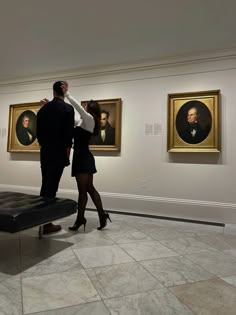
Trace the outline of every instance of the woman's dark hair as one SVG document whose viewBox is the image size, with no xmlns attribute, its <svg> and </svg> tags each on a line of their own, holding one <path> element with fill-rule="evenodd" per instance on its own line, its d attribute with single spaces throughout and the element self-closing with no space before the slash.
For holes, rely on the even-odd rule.
<svg viewBox="0 0 236 315">
<path fill-rule="evenodd" d="M 100 127 L 101 112 L 99 104 L 95 101 L 94 100 L 90 100 L 87 104 L 87 112 L 91 114 L 93 116 L 95 123 L 94 132 L 93 130 L 93 135 L 97 135 L 99 133 Z"/>
</svg>

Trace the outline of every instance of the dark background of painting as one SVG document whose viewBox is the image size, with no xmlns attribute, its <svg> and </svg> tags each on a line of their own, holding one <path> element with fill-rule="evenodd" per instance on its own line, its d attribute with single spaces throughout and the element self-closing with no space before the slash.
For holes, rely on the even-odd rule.
<svg viewBox="0 0 236 315">
<path fill-rule="evenodd" d="M 103 111 L 103 110 L 110 113 L 109 114 L 108 122 L 111 126 L 112 127 L 115 129 L 116 124 L 115 123 L 115 118 L 116 120 L 115 113 L 116 115 L 115 109 L 116 111 L 116 106 L 114 104 L 110 104 L 102 105 L 100 103 L 100 110 Z M 92 136 L 91 140 L 91 144 L 94 143 L 93 136 Z M 114 143 L 111 145 L 115 145 L 115 140 L 114 138 Z M 101 144 L 96 144 L 99 145 L 103 145 Z M 115 131 L 116 133 L 116 130 Z"/>
<path fill-rule="evenodd" d="M 29 110 L 26 110 L 22 112 L 18 119 L 16 123 L 16 136 L 20 127 L 21 129 L 22 124 L 22 120 L 24 116 L 28 116 L 30 120 L 29 127 L 35 137 L 36 135 L 36 125 L 37 119 L 36 115 L 33 111 Z M 17 135 L 18 140 L 20 141 L 18 137 Z"/>
<path fill-rule="evenodd" d="M 206 130 L 206 131 L 208 135 L 210 131 L 212 126 L 212 117 L 210 111 L 206 105 L 202 102 L 195 100 L 191 100 L 193 101 L 189 101 L 182 105 L 182 106 L 179 110 L 176 117 L 176 129 L 178 133 L 179 134 L 185 130 L 188 126 L 187 115 L 189 109 L 193 107 L 196 107 L 198 111 L 199 117 L 198 122 L 202 129 Z"/>
</svg>

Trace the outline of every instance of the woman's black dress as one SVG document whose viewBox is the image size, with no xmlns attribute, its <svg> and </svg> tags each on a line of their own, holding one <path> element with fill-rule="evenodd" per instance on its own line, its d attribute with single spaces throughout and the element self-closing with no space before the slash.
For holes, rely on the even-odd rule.
<svg viewBox="0 0 236 315">
<path fill-rule="evenodd" d="M 74 130 L 74 149 L 72 165 L 72 176 L 75 176 L 79 174 L 93 174 L 97 172 L 95 164 L 95 160 L 94 157 L 89 149 L 89 144 L 92 133 L 80 127 L 76 127 Z"/>
</svg>

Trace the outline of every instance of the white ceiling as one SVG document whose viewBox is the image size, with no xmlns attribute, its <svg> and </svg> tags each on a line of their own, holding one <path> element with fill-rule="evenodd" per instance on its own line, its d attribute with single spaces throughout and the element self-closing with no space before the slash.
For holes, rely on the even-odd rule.
<svg viewBox="0 0 236 315">
<path fill-rule="evenodd" d="M 236 48 L 236 31 L 236 0 L 230 0 L 78 0 L 2 0 L 0 12 L 0 38 L 1 42 L 0 57 L 0 80 L 5 80 L 69 70 L 78 70 L 82 68 L 107 65 L 119 64 L 147 59 L 157 59 L 173 56 L 180 56 Z"/>
</svg>

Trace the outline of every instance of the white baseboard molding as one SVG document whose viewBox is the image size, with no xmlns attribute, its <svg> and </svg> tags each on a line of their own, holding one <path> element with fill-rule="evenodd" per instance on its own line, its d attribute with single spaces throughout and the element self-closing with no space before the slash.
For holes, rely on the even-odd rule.
<svg viewBox="0 0 236 315">
<path fill-rule="evenodd" d="M 127 213 L 149 215 L 160 216 L 181 219 L 211 222 L 228 224 L 226 223 L 235 224 L 236 222 L 236 204 L 232 203 L 225 203 L 206 201 L 169 198 L 140 195 L 126 194 L 101 192 L 101 196 L 103 201 L 104 209 Z M 10 191 L 21 192 L 31 194 L 39 194 L 40 187 L 33 187 L 13 185 L 8 185 L 0 184 L 0 191 Z M 78 196 L 77 190 L 59 189 L 57 197 L 74 199 L 77 200 Z M 95 208 L 90 199 L 88 203 L 88 208 Z"/>
</svg>

